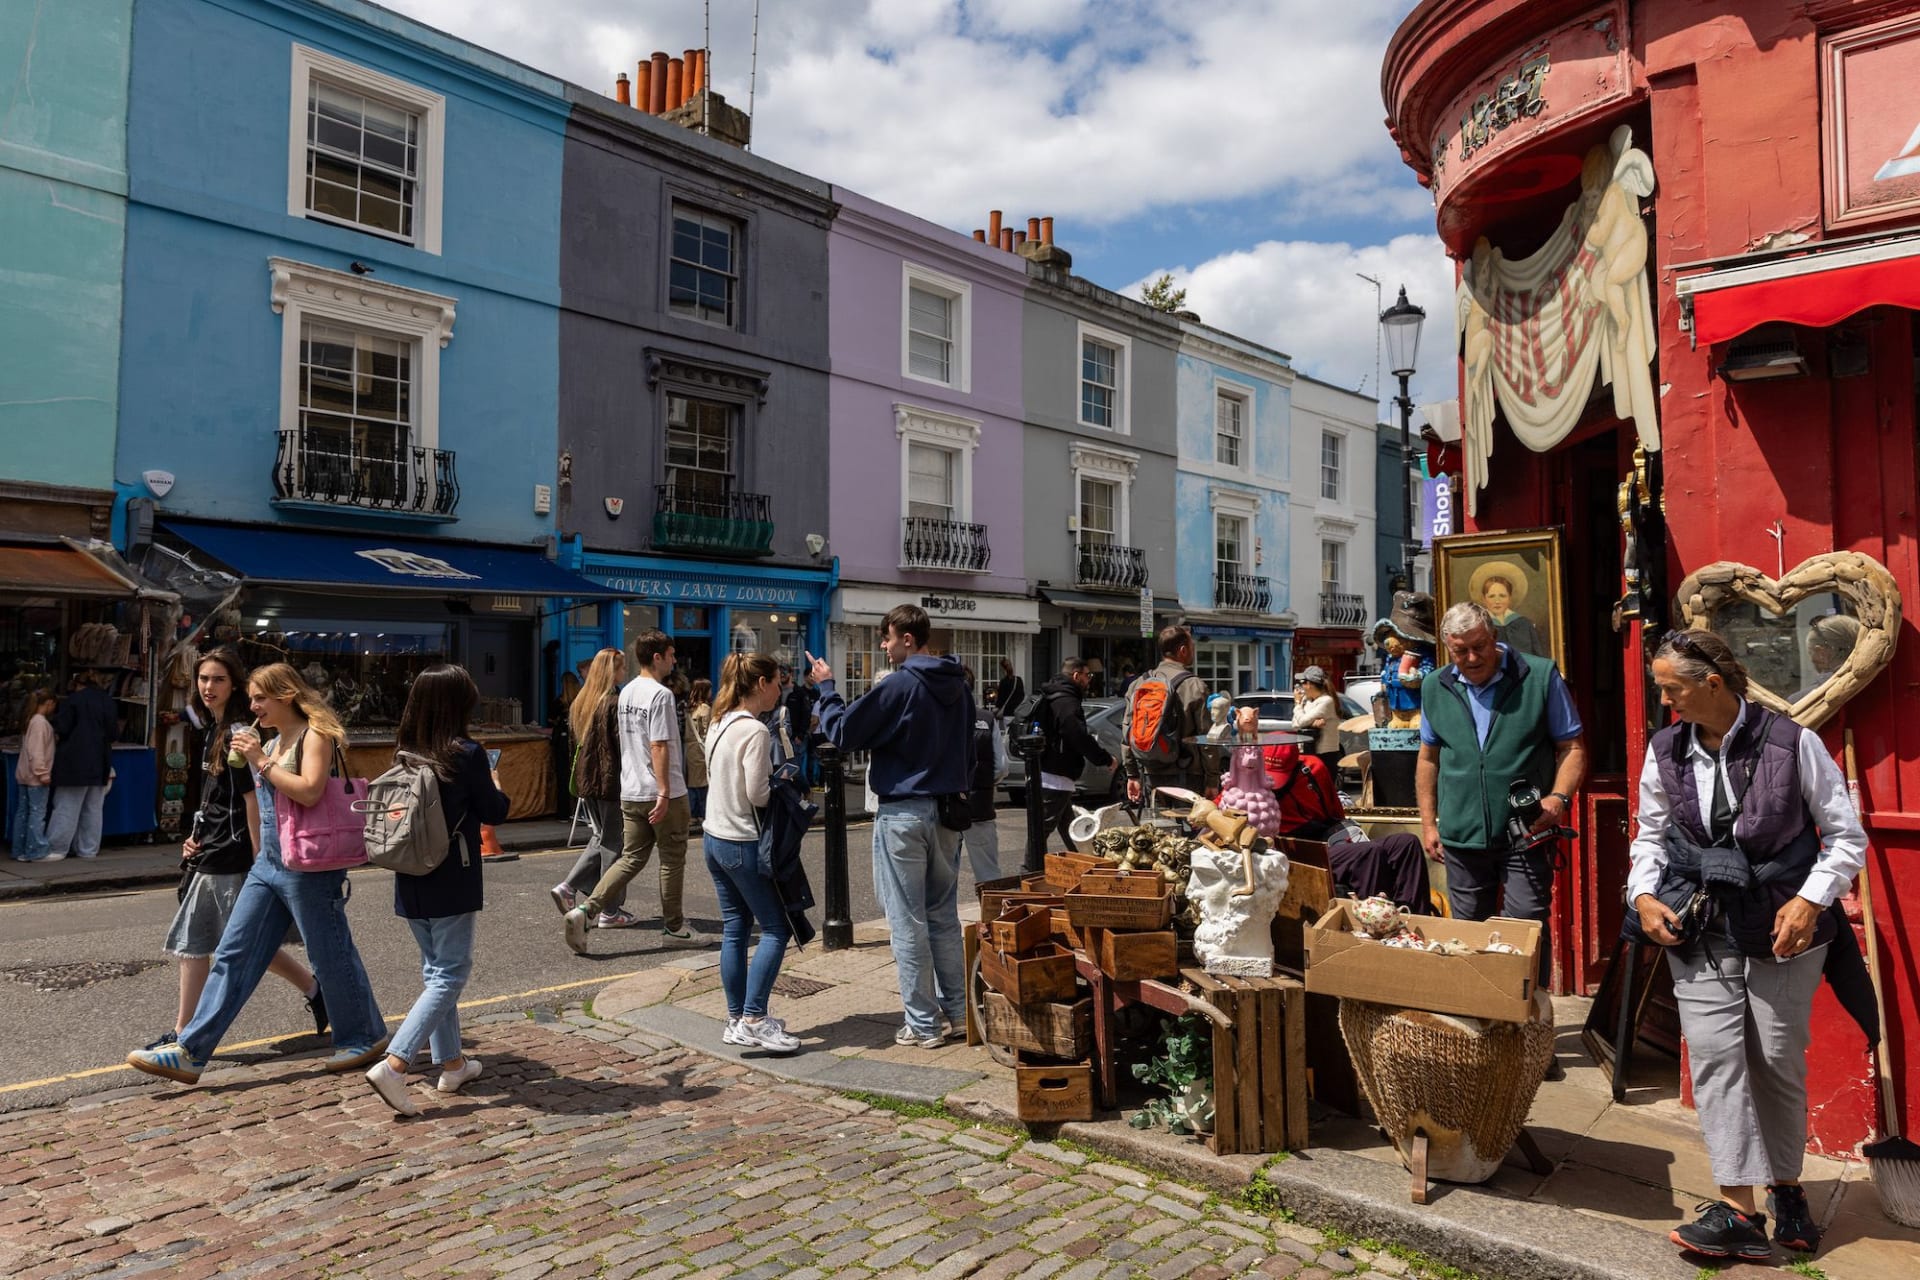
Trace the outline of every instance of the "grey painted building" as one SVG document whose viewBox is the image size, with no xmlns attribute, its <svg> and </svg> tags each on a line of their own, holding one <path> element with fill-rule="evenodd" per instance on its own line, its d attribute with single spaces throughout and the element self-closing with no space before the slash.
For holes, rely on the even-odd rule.
<svg viewBox="0 0 1920 1280">
<path fill-rule="evenodd" d="M 810 548 L 808 534 L 824 535 L 828 481 L 828 231 L 834 210 L 828 185 L 587 90 L 571 89 L 573 108 L 565 142 L 561 258 L 559 437 L 564 472 L 556 512 L 562 537 L 578 540 L 583 572 L 639 596 L 623 610 L 576 611 L 563 636 L 567 664 L 655 624 L 674 635 L 685 673 L 716 676 L 726 652 L 747 647 L 798 661 L 802 647 L 824 653 L 828 561 Z"/>
<path fill-rule="evenodd" d="M 1151 635 L 1143 635 L 1141 587 L 1154 593 L 1148 631 L 1181 609 L 1175 590 L 1175 478 L 1177 454 L 1177 364 L 1181 336 L 1178 319 L 1073 276 L 1065 268 L 1031 262 L 1024 314 L 1023 395 L 1025 410 L 1025 569 L 1042 602 L 1041 631 L 1034 648 L 1034 677 L 1043 679 L 1069 653 L 1084 656 L 1101 669 L 1096 690 L 1114 691 L 1124 670 L 1144 670 L 1158 660 Z"/>
</svg>

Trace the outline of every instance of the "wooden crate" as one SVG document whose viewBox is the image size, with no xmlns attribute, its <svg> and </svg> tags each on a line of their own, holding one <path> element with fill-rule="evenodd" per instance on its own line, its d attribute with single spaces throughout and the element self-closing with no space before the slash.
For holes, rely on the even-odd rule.
<svg viewBox="0 0 1920 1280">
<path fill-rule="evenodd" d="M 1100 868 L 1111 868 L 1114 864 L 1099 856 L 1074 852 L 1046 853 L 1044 878 L 1048 886 L 1061 893 L 1076 886 L 1084 873 Z"/>
<path fill-rule="evenodd" d="M 1050 907 L 1050 921 L 1052 938 L 1060 944 L 1076 951 L 1086 951 L 1085 931 L 1073 924 L 1064 905 Z"/>
<path fill-rule="evenodd" d="M 1092 1067 L 1088 1061 L 1070 1064 L 1016 1067 L 1017 1115 L 1023 1122 L 1034 1123 L 1074 1121 L 1091 1121 L 1093 1112 L 1091 1082 Z"/>
<path fill-rule="evenodd" d="M 1049 940 L 1051 933 L 1051 907 L 1034 904 L 1013 904 L 1004 907 L 999 917 L 983 921 L 985 945 L 1008 955 L 1025 954 Z"/>
<path fill-rule="evenodd" d="M 1049 890 L 1043 891 L 1008 889 L 983 891 L 980 897 L 981 920 L 989 920 L 997 918 L 1003 914 L 1008 906 L 1019 905 L 1061 906 L 1065 900 L 1060 892 Z"/>
<path fill-rule="evenodd" d="M 1207 974 L 1200 968 L 1187 968 L 1181 974 L 1200 996 L 1231 1019 L 1231 1027 L 1213 1027 L 1213 1068 L 1215 1095 L 1215 1130 L 1208 1143 L 1217 1154 L 1266 1153 L 1303 1148 L 1307 1141 L 1307 1056 L 1305 1038 L 1305 988 L 1293 977 L 1243 978 Z"/>
<path fill-rule="evenodd" d="M 1092 1041 L 1092 998 L 1082 998 L 1071 1003 L 1045 1002 L 1021 1006 L 996 992 L 988 991 L 982 1004 L 983 1034 L 986 1042 L 1025 1052 L 1066 1059 L 1082 1059 L 1088 1055 Z"/>
<path fill-rule="evenodd" d="M 1090 927 L 1086 932 L 1085 954 L 1109 977 L 1121 981 L 1162 978 L 1178 973 L 1178 938 L 1172 930 L 1132 932 Z"/>
<path fill-rule="evenodd" d="M 1063 895 L 1069 918 L 1076 926 L 1134 930 L 1163 930 L 1171 923 L 1173 910 L 1172 886 L 1156 874 L 1121 874 L 1095 871 L 1083 875 L 1078 884 Z"/>
<path fill-rule="evenodd" d="M 1077 978 L 1073 952 L 1054 943 L 1044 943 L 1029 957 L 1007 956 L 990 948 L 983 948 L 979 954 L 981 973 L 988 987 L 1016 1004 L 1023 1005 L 1056 1000 L 1071 1000 L 1075 997 Z"/>
</svg>

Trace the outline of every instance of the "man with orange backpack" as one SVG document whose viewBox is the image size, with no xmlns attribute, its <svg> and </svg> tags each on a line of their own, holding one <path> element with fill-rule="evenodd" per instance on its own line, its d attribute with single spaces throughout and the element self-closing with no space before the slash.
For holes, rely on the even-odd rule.
<svg viewBox="0 0 1920 1280">
<path fill-rule="evenodd" d="M 1145 793 L 1161 786 L 1177 786 L 1203 792 L 1207 787 L 1201 751 L 1187 741 L 1205 733 L 1208 686 L 1191 669 L 1194 642 L 1188 628 L 1171 624 L 1158 633 L 1161 662 L 1138 679 L 1127 692 L 1124 762 L 1129 802 L 1140 804 Z"/>
</svg>

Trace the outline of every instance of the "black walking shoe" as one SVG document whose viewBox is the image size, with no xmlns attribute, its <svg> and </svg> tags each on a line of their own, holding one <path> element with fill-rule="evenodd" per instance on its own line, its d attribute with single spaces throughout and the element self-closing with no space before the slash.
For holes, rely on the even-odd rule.
<svg viewBox="0 0 1920 1280">
<path fill-rule="evenodd" d="M 1702 1214 L 1695 1222 L 1684 1224 L 1670 1232 L 1670 1240 L 1688 1252 L 1711 1258 L 1736 1258 L 1753 1261 L 1771 1260 L 1772 1250 L 1765 1231 L 1766 1217 L 1762 1214 L 1746 1215 L 1725 1202 L 1716 1200 L 1695 1206 Z"/>
<path fill-rule="evenodd" d="M 329 1024 L 329 1017 L 325 1002 L 323 990 L 317 988 L 311 997 L 303 997 L 314 1021 L 316 1035 L 323 1034 L 327 1031 Z"/>
<path fill-rule="evenodd" d="M 1818 1250 L 1822 1232 L 1814 1221 L 1804 1188 L 1797 1184 L 1774 1184 L 1768 1186 L 1767 1207 L 1774 1220 L 1773 1238 L 1783 1249 L 1810 1254 Z"/>
</svg>

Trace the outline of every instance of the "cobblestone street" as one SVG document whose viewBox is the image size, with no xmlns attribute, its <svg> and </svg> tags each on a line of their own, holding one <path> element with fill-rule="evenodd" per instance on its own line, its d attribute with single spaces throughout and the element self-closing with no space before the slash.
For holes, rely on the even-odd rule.
<svg viewBox="0 0 1920 1280">
<path fill-rule="evenodd" d="M 195 1089 L 126 1089 L 0 1118 L 0 1273 L 19 1280 L 88 1276 L 417 1277 L 451 1275 L 701 1278 L 914 1275 L 997 1277 L 1319 1277 L 1367 1267 L 1399 1274 L 1405 1266 L 1392 1256 L 1340 1255 L 1319 1233 L 1227 1206 L 1199 1191 L 1052 1144 L 936 1118 L 914 1119 L 600 1023 L 574 1008 L 555 1023 L 518 1016 L 474 1023 L 469 1036 L 487 1072 L 460 1097 L 442 1098 L 415 1078 L 422 1117 L 399 1121 L 356 1076 L 326 1077 L 312 1058 L 214 1070 Z"/>
</svg>

